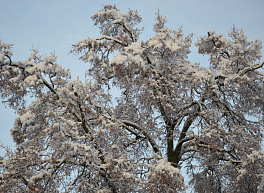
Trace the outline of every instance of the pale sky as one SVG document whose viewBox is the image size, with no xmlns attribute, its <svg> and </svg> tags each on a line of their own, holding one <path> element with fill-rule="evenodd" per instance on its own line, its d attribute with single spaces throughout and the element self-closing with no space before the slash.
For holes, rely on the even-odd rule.
<svg viewBox="0 0 264 193">
<path fill-rule="evenodd" d="M 0 24 L 0 39 L 4 42 L 14 44 L 13 51 L 13 61 L 25 60 L 30 56 L 32 48 L 40 50 L 40 54 L 47 55 L 54 51 L 58 57 L 58 63 L 63 66 L 71 70 L 73 79 L 78 75 L 83 80 L 85 70 L 88 69 L 88 65 L 78 60 L 78 56 L 69 53 L 71 45 L 82 39 L 89 37 L 94 37 L 99 35 L 99 31 L 93 24 L 91 17 L 97 10 L 102 9 L 104 4 L 115 4 L 122 12 L 126 12 L 130 9 L 135 10 L 136 8 L 143 19 L 143 21 L 140 27 L 144 26 L 144 31 L 140 39 L 147 40 L 153 35 L 153 26 L 155 19 L 155 13 L 159 10 L 161 14 L 167 17 L 168 21 L 167 25 L 169 28 L 176 29 L 182 26 L 184 34 L 194 33 L 193 43 L 197 41 L 197 37 L 206 35 L 208 30 L 213 30 L 226 36 L 233 26 L 243 29 L 249 40 L 261 39 L 264 43 L 264 0 L 179 0 L 114 0 L 110 1 L 98 0 L 0 0 L 1 9 Z M 4 107 L 4 105 L 0 104 L 0 140 L 6 145 L 14 146 L 13 142 L 10 136 L 10 130 L 13 126 L 15 116 L 14 111 Z M 197 55 L 197 51 L 194 46 L 193 51 L 190 57 L 191 62 L 199 62 L 203 65 L 208 65 L 207 58 Z M 0 149 L 0 156 L 4 154 Z M 264 54 L 264 48 L 261 53 Z"/>
</svg>

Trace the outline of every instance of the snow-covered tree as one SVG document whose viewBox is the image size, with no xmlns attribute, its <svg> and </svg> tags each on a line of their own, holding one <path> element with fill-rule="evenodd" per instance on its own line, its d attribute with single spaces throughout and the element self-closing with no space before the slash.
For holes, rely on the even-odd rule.
<svg viewBox="0 0 264 193">
<path fill-rule="evenodd" d="M 142 21 L 136 10 L 123 13 L 113 5 L 105 5 L 103 9 L 96 12 L 92 18 L 95 25 L 99 27 L 101 36 L 82 40 L 73 45 L 71 52 L 80 55 L 80 59 L 89 64 L 86 80 L 71 80 L 70 72 L 57 64 L 55 53 L 43 58 L 35 49 L 27 61 L 13 61 L 11 47 L 8 43 L 0 42 L 0 92 L 4 102 L 16 110 L 19 116 L 10 132 L 16 145 L 16 150 L 7 150 L 6 155 L 0 158 L 0 192 L 180 192 L 186 188 L 180 168 L 186 167 L 196 192 L 256 192 L 264 172 L 264 153 L 261 149 L 261 144 L 264 119 L 264 76 L 261 59 L 261 41 L 248 41 L 244 32 L 234 27 L 227 38 L 211 30 L 195 43 L 200 53 L 208 55 L 210 59 L 210 65 L 206 67 L 188 60 L 193 35 L 184 36 L 182 29 L 173 30 L 166 27 L 166 18 L 158 14 L 154 28 L 155 35 L 147 40 L 138 40 L 142 30 L 135 27 Z M 28 107 L 24 99 L 32 95 L 35 99 Z M 113 94 L 113 88 L 119 91 Z"/>
</svg>

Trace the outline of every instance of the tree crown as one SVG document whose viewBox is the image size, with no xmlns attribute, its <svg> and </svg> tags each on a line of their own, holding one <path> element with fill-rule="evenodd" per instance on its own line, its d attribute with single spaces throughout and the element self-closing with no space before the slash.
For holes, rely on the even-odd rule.
<svg viewBox="0 0 264 193">
<path fill-rule="evenodd" d="M 210 55 L 210 65 L 206 67 L 188 60 L 192 39 L 192 34 L 184 36 L 182 29 L 173 30 L 166 27 L 166 18 L 158 14 L 154 28 L 155 34 L 149 40 L 139 41 L 141 30 L 136 27 L 142 20 L 137 11 L 131 10 L 123 14 L 116 6 L 105 5 L 103 9 L 96 12 L 92 18 L 95 24 L 100 30 L 100 37 L 82 39 L 73 46 L 71 52 L 80 55 L 80 60 L 89 63 L 90 67 L 85 82 L 78 80 L 71 80 L 70 72 L 56 63 L 56 57 L 54 53 L 43 58 L 35 49 L 27 61 L 12 61 L 11 45 L 0 41 L 0 95 L 10 107 L 18 110 L 19 116 L 11 130 L 12 136 L 17 146 L 14 151 L 8 150 L 6 155 L 0 159 L 0 190 L 12 192 L 23 191 L 36 191 L 45 192 L 49 191 L 84 192 L 90 191 L 113 192 L 175 192 L 185 190 L 184 180 L 180 171 L 182 167 L 186 167 L 196 192 L 256 192 L 264 171 L 263 159 L 264 153 L 261 149 L 263 122 L 263 76 L 262 67 L 264 63 L 260 61 L 262 44 L 260 40 L 248 41 L 243 31 L 234 27 L 227 38 L 211 30 L 195 43 L 200 54 Z M 29 94 L 36 98 L 28 107 L 25 103 L 25 98 Z M 119 90 L 113 94 L 113 87 Z"/>
</svg>

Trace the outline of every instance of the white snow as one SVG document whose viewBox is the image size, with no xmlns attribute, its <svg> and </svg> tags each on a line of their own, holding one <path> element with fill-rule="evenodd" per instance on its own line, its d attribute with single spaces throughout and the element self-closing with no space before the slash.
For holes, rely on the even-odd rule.
<svg viewBox="0 0 264 193">
<path fill-rule="evenodd" d="M 172 174 L 177 174 L 179 173 L 179 169 L 176 168 L 172 166 L 167 162 L 163 159 L 161 159 L 158 163 L 156 167 L 156 171 L 162 173 L 163 171 L 167 172 L 172 176 L 174 175 Z"/>
</svg>

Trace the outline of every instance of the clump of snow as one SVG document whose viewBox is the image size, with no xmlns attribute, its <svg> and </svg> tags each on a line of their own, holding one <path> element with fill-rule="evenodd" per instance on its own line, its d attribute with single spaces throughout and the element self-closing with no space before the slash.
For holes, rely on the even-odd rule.
<svg viewBox="0 0 264 193">
<path fill-rule="evenodd" d="M 156 167 L 156 172 L 161 173 L 166 172 L 171 176 L 173 176 L 175 174 L 179 174 L 179 169 L 176 168 L 172 166 L 167 162 L 163 159 L 161 159 L 158 163 Z"/>
<path fill-rule="evenodd" d="M 29 76 L 24 80 L 26 84 L 30 86 L 35 86 L 33 85 L 39 84 L 39 81 L 37 77 L 35 76 L 37 75 L 31 75 L 33 76 Z"/>
<path fill-rule="evenodd" d="M 131 174 L 127 172 L 123 172 L 124 173 L 122 175 L 126 178 L 131 178 L 133 176 Z"/>
<path fill-rule="evenodd" d="M 239 169 L 238 172 L 239 174 L 237 178 L 238 182 L 240 179 L 241 178 L 248 172 L 244 169 Z"/>
<path fill-rule="evenodd" d="M 5 57 L 3 53 L 0 53 L 0 61 L 4 61 L 4 59 Z"/>
<path fill-rule="evenodd" d="M 115 63 L 118 64 L 122 64 L 126 62 L 127 59 L 128 58 L 120 53 L 117 53 L 113 59 L 110 63 L 111 64 Z"/>
<path fill-rule="evenodd" d="M 27 111 L 27 112 L 19 117 L 21 122 L 23 123 L 24 122 L 33 117 L 33 114 L 29 111 Z"/>
</svg>

